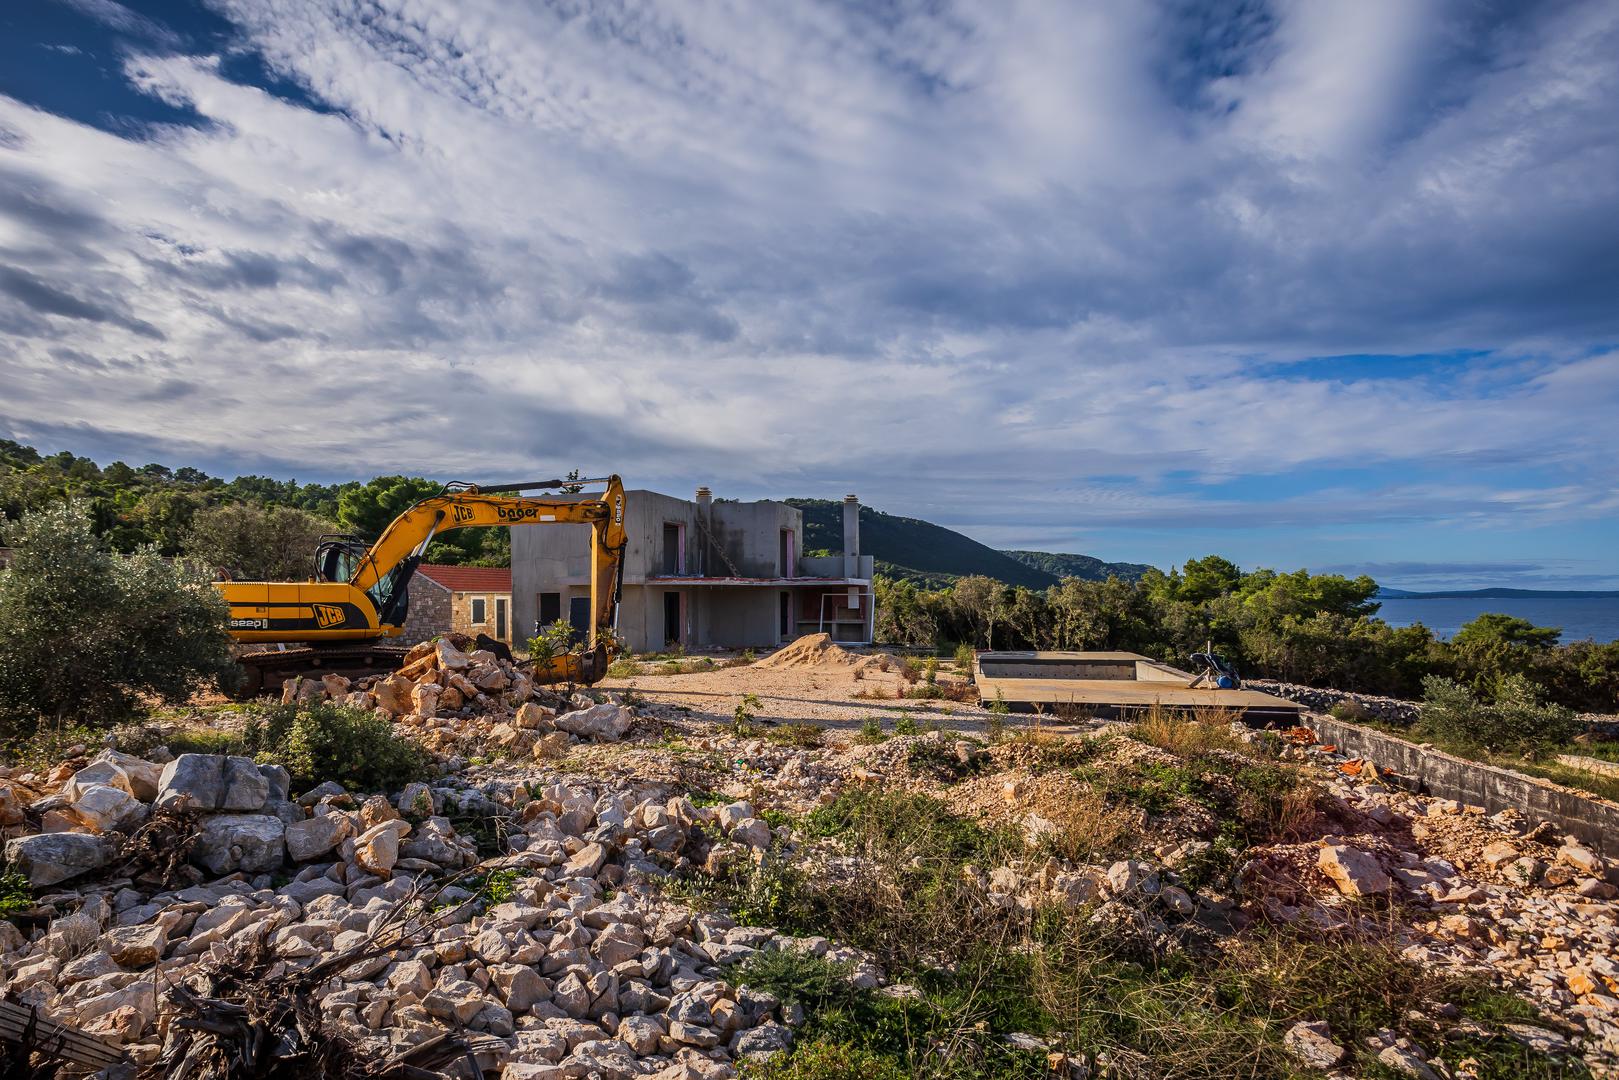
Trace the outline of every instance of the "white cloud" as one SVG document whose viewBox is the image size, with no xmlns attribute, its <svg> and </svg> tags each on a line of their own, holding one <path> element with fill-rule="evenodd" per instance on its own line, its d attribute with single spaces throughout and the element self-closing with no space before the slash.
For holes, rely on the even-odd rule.
<svg viewBox="0 0 1619 1080">
<path fill-rule="evenodd" d="M 131 54 L 125 74 L 141 91 L 197 111 L 205 124 L 118 135 L 0 100 L 0 259 L 26 274 L 0 295 L 0 427 L 41 440 L 92 427 L 110 444 L 172 445 L 189 457 L 334 475 L 413 470 L 471 478 L 616 467 L 638 484 L 782 492 L 860 488 L 872 502 L 912 513 L 952 502 L 965 484 L 993 486 L 1032 532 L 1081 515 L 1121 524 L 1165 522 L 1233 509 L 1170 479 L 1187 473 L 1207 483 L 1302 470 L 1447 463 L 1465 483 L 1252 499 L 1284 515 L 1440 521 L 1613 514 L 1615 356 L 1591 353 L 1618 335 L 1618 16 L 1596 1 L 1485 26 L 1440 3 L 1285 4 L 1218 48 L 1190 15 L 1144 5 L 571 4 L 230 0 L 220 4 L 250 49 L 324 108 L 230 81 L 220 60 L 168 51 Z M 1287 367 L 1308 355 L 1498 349 L 1520 365 L 1508 374 L 1328 381 Z M 1521 497 L 1524 468 L 1555 473 L 1542 498 Z M 1136 477 L 1141 489 L 1127 498 L 1088 477 Z"/>
</svg>

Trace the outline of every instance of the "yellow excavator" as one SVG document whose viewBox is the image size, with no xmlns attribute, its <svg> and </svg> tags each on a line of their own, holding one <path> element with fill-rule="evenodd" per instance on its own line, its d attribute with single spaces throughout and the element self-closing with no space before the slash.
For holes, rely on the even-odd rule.
<svg viewBox="0 0 1619 1080">
<path fill-rule="evenodd" d="M 625 546 L 623 485 L 615 476 L 487 486 L 453 482 L 405 510 L 368 546 L 362 538 L 345 535 L 322 536 L 315 553 L 315 575 L 306 582 L 216 582 L 230 608 L 229 633 L 246 648 L 236 656 L 244 675 L 235 693 L 247 698 L 294 676 L 334 673 L 354 677 L 394 670 L 413 643 L 389 642 L 405 633 L 409 582 L 435 535 L 457 528 L 575 523 L 590 525 L 590 593 L 592 620 L 587 640 L 575 650 L 535 663 L 530 673 L 536 683 L 594 683 L 604 676 L 611 660 Z M 561 488 L 571 495 L 546 499 L 517 493 Z M 583 496 L 572 494 L 599 483 L 605 489 L 598 494 Z"/>
</svg>

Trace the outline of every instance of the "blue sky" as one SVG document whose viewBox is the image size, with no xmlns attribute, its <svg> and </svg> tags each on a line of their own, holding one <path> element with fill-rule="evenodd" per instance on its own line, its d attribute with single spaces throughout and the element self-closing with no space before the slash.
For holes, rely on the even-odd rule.
<svg viewBox="0 0 1619 1080">
<path fill-rule="evenodd" d="M 988 543 L 1168 564 L 1216 550 L 1245 564 L 1371 571 L 1392 586 L 1619 587 L 1619 5 L 1371 0 L 1190 3 L 505 3 L 500 0 L 221 0 L 195 4 L 43 0 L 0 9 L 0 435 L 91 456 L 328 480 L 402 471 L 478 481 L 615 468 L 635 487 L 753 496 L 860 494 L 869 504 L 960 528 Z"/>
</svg>

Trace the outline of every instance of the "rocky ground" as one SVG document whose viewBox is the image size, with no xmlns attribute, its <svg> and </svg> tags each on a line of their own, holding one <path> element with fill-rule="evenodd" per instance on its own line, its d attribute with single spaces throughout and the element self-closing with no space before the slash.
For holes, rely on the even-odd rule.
<svg viewBox="0 0 1619 1080">
<path fill-rule="evenodd" d="M 1202 732 L 1197 760 L 1219 766 L 1190 780 L 1183 732 L 1105 725 L 1061 730 L 952 702 L 906 701 L 898 672 L 844 666 L 749 667 L 637 680 L 567 697 L 530 685 L 519 667 L 442 642 L 387 680 L 290 684 L 288 701 L 330 699 L 381 713 L 437 754 L 441 775 L 391 792 L 289 791 L 285 771 L 234 756 L 87 749 L 48 770 L 9 769 L 0 786 L 8 863 L 29 878 L 30 899 L 0 930 L 0 975 L 6 998 L 121 1048 L 144 1075 L 238 1075 L 222 1063 L 243 1053 L 348 1064 L 324 1075 L 383 1075 L 384 1064 L 515 1080 L 724 1077 L 781 1067 L 827 1030 L 812 1011 L 748 980 L 762 956 L 819 956 L 859 990 L 903 1002 L 922 993 L 879 938 L 854 948 L 833 923 L 816 932 L 740 920 L 789 905 L 743 904 L 720 884 L 757 882 L 770 867 L 829 877 L 895 870 L 860 865 L 862 848 L 825 827 L 824 815 L 859 792 L 914 792 L 1007 841 L 948 871 L 955 903 L 1016 921 L 1056 909 L 1154 942 L 1155 954 L 1240 952 L 1255 935 L 1287 933 L 1388 944 L 1421 970 L 1486 981 L 1525 1004 L 1496 1024 L 1440 1000 L 1361 1032 L 1295 1013 L 1257 1022 L 1262 1053 L 1242 1075 L 1516 1076 L 1452 1048 L 1506 1043 L 1540 1075 L 1619 1075 L 1619 909 L 1604 860 L 1537 823 L 1412 796 L 1381 783 L 1374 763 L 1344 760 L 1308 733 Z M 981 1023 L 975 1036 L 1033 1064 L 971 1075 L 1201 1075 L 1166 1055 L 1161 1069 L 1122 1036 L 1082 1046 L 1076 1033 L 998 1031 Z M 1273 799 L 1274 834 L 1263 844 L 1234 844 L 1216 809 L 1251 795 L 1218 773 L 1303 773 L 1308 798 Z"/>
</svg>

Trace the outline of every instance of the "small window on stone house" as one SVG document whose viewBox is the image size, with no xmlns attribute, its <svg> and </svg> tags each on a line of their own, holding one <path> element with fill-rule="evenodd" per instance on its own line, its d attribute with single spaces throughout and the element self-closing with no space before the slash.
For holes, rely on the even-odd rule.
<svg viewBox="0 0 1619 1080">
<path fill-rule="evenodd" d="M 471 622 L 476 625 L 480 625 L 486 623 L 486 599 L 481 597 L 471 599 Z"/>
</svg>

